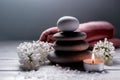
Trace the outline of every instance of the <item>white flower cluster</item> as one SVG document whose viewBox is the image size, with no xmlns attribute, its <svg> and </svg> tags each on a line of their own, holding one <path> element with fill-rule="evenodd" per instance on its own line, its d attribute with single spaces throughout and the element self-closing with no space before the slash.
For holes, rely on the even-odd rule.
<svg viewBox="0 0 120 80">
<path fill-rule="evenodd" d="M 105 38 L 103 42 L 101 40 L 95 44 L 92 52 L 94 53 L 97 58 L 103 58 L 104 60 L 110 58 L 112 58 L 115 51 L 115 49 L 112 42 L 107 41 L 107 38 Z"/>
<path fill-rule="evenodd" d="M 51 43 L 44 42 L 38 41 L 34 41 L 32 42 L 24 42 L 20 44 L 17 48 L 17 52 L 20 59 L 19 62 L 21 63 L 21 67 L 24 69 L 30 70 L 33 69 L 37 69 L 40 65 L 45 63 L 48 59 L 47 58 L 49 52 L 54 51 L 54 50 Z"/>
</svg>

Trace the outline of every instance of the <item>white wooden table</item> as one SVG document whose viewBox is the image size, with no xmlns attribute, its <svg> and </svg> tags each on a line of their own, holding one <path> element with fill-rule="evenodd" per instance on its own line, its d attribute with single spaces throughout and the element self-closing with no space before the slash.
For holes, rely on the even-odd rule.
<svg viewBox="0 0 120 80">
<path fill-rule="evenodd" d="M 64 78 L 64 80 L 120 80 L 120 48 L 118 49 L 116 49 L 116 54 L 114 58 L 114 65 L 112 66 L 105 66 L 105 71 L 106 69 L 107 73 L 100 73 L 94 74 L 83 72 L 78 71 L 78 73 L 77 73 L 74 71 L 69 71 L 67 72 L 66 70 L 58 68 L 58 67 L 47 65 L 41 67 L 39 71 L 35 72 L 27 72 L 27 73 L 20 70 L 19 67 L 18 57 L 16 51 L 16 47 L 22 42 L 24 41 L 0 41 L 0 80 L 61 80 Z M 34 79 L 32 78 L 28 78 L 28 77 L 32 75 L 35 74 L 34 77 Z M 36 73 L 37 75 L 38 75 L 37 78 L 35 78 Z M 26 76 L 25 75 L 28 75 L 26 79 Z M 37 73 L 39 73 L 39 75 L 38 74 Z M 29 74 L 30 73 L 32 74 Z"/>
</svg>

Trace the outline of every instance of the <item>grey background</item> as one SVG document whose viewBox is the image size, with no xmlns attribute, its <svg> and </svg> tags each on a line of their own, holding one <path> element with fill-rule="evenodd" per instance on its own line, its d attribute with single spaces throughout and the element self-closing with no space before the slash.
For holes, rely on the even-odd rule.
<svg viewBox="0 0 120 80">
<path fill-rule="evenodd" d="M 78 18 L 81 23 L 83 22 L 101 20 L 105 20 L 110 22 L 115 26 L 116 30 L 116 32 L 115 37 L 116 37 L 120 38 L 120 27 L 119 29 L 120 25 L 120 0 L 0 0 L 0 40 L 35 40 L 39 39 L 41 32 L 50 27 L 55 26 L 56 26 L 56 22 L 60 17 L 68 15 L 69 16 L 74 16 Z"/>
</svg>

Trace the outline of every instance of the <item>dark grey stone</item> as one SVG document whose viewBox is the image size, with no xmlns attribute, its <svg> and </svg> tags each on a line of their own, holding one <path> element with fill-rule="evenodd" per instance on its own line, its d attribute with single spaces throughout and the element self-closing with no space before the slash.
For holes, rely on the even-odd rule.
<svg viewBox="0 0 120 80">
<path fill-rule="evenodd" d="M 56 63 L 71 63 L 80 62 L 84 60 L 84 59 L 91 58 L 91 53 L 88 51 L 83 51 L 85 52 L 81 52 L 77 54 L 66 56 L 59 56 L 53 52 L 51 52 L 48 56 L 48 58 L 51 62 Z"/>
<path fill-rule="evenodd" d="M 71 40 L 71 43 L 66 41 L 66 43 L 60 43 L 56 42 L 58 43 L 54 45 L 54 49 L 56 50 L 63 51 L 82 51 L 88 49 L 89 45 L 87 42 L 83 41 L 78 43 L 79 42 L 75 42 L 77 43 L 76 45 L 74 41 L 73 44 Z M 61 44 L 62 44 L 62 45 L 61 46 Z"/>
<path fill-rule="evenodd" d="M 83 40 L 76 40 L 70 41 L 66 41 L 62 40 L 64 41 L 56 41 L 55 44 L 59 46 L 72 46 L 77 45 L 86 44 L 87 42 Z"/>
<path fill-rule="evenodd" d="M 86 34 L 87 33 L 81 32 L 60 32 L 53 35 L 53 37 L 57 40 L 62 41 L 66 41 L 64 40 L 69 41 L 72 40 L 70 41 L 77 40 L 83 40 L 87 37 Z"/>
<path fill-rule="evenodd" d="M 65 56 L 63 57 L 68 56 L 76 55 L 81 53 L 82 54 L 84 52 L 88 51 L 88 48 L 87 50 L 81 51 L 65 51 L 55 50 L 54 53 L 58 56 L 62 56 L 60 57 Z"/>
</svg>

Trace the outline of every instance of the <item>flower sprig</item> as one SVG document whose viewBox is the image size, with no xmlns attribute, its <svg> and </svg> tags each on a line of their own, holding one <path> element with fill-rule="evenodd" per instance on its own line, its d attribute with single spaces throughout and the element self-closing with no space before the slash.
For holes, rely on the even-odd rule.
<svg viewBox="0 0 120 80">
<path fill-rule="evenodd" d="M 115 52 L 115 47 L 114 47 L 112 42 L 107 41 L 107 38 L 105 38 L 104 41 L 101 41 L 101 40 L 95 44 L 93 49 L 92 53 L 94 53 L 97 58 L 104 58 L 102 59 L 106 60 L 113 57 L 113 55 Z"/>
<path fill-rule="evenodd" d="M 19 61 L 21 64 L 22 68 L 30 70 L 30 69 L 34 69 L 37 68 L 42 64 L 43 64 L 48 60 L 47 57 L 49 53 L 49 52 L 54 51 L 54 50 L 51 43 L 44 42 L 38 41 L 35 41 L 31 42 L 24 42 L 20 44 L 17 48 L 17 52 L 19 57 Z"/>
</svg>

